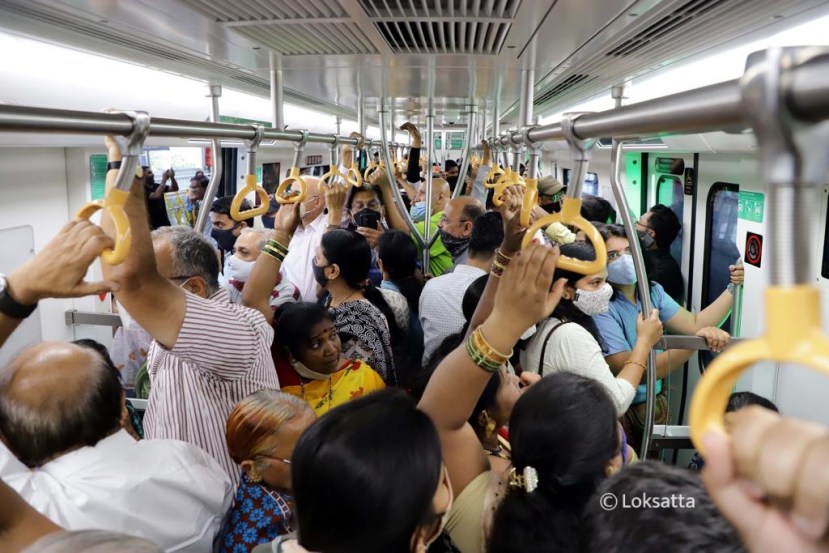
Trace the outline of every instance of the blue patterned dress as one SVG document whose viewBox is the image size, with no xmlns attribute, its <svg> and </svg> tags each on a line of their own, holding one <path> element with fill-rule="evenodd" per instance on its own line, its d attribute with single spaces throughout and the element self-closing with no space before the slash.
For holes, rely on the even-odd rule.
<svg viewBox="0 0 829 553">
<path fill-rule="evenodd" d="M 250 481 L 247 475 L 243 471 L 233 504 L 226 516 L 215 543 L 215 550 L 221 553 L 248 553 L 257 545 L 270 542 L 277 537 L 294 531 L 293 510 L 293 501 L 291 497 Z"/>
</svg>

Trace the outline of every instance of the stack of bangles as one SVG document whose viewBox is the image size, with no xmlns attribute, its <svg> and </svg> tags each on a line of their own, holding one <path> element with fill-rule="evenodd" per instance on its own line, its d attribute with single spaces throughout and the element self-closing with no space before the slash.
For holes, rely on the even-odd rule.
<svg viewBox="0 0 829 553">
<path fill-rule="evenodd" d="M 283 262 L 288 253 L 288 248 L 275 240 L 271 239 L 265 245 L 262 249 L 262 253 L 266 254 L 270 256 L 280 262 Z"/>
<path fill-rule="evenodd" d="M 507 256 L 500 251 L 498 248 L 495 253 L 495 257 L 493 260 L 491 268 L 491 274 L 499 279 L 503 275 L 504 271 L 511 261 L 512 257 Z"/>
<path fill-rule="evenodd" d="M 467 347 L 467 352 L 474 363 L 482 369 L 490 373 L 494 373 L 511 358 L 513 354 L 512 350 L 507 354 L 503 354 L 494 349 L 487 341 L 483 335 L 480 326 L 468 337 L 466 345 Z"/>
</svg>

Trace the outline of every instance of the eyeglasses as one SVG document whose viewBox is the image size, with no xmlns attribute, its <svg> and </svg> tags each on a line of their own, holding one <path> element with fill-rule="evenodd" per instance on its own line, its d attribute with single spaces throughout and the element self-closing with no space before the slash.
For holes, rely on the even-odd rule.
<svg viewBox="0 0 829 553">
<path fill-rule="evenodd" d="M 631 248 L 627 247 L 622 251 L 615 250 L 609 251 L 607 253 L 608 262 L 612 262 L 619 259 L 623 255 L 631 255 Z"/>
<path fill-rule="evenodd" d="M 291 465 L 292 463 L 290 459 L 285 459 L 280 457 L 276 457 L 270 454 L 264 453 L 263 454 L 259 454 L 254 457 L 265 457 L 272 460 L 277 461 L 284 463 L 288 465 Z"/>
<path fill-rule="evenodd" d="M 376 200 L 372 200 L 367 203 L 357 202 L 352 202 L 352 211 L 360 211 L 366 208 L 377 211 L 381 206 L 380 202 Z"/>
<path fill-rule="evenodd" d="M 637 220 L 635 224 L 637 227 L 641 227 L 641 229 L 649 230 L 654 231 L 654 229 L 653 228 L 638 221 Z"/>
</svg>

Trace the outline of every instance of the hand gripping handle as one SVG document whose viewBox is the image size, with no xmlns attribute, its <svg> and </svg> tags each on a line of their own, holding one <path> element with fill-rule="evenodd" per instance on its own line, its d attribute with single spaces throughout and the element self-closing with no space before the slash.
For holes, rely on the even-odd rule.
<svg viewBox="0 0 829 553">
<path fill-rule="evenodd" d="M 710 430 L 724 431 L 724 414 L 733 387 L 744 371 L 760 361 L 773 361 L 806 366 L 829 376 L 829 341 L 823 333 L 820 318 L 820 294 L 817 288 L 807 285 L 799 285 L 792 287 L 772 287 L 766 290 L 766 319 L 768 326 L 765 336 L 737 344 L 717 356 L 697 384 L 690 406 L 690 429 L 692 441 L 701 454 L 705 454 L 702 438 Z"/>
<path fill-rule="evenodd" d="M 304 201 L 306 194 L 306 188 L 305 183 L 300 174 L 300 167 L 292 167 L 290 171 L 290 175 L 280 183 L 276 191 L 275 196 L 278 203 L 283 204 L 294 204 Z M 299 193 L 300 194 L 288 197 L 283 196 L 289 187 L 293 188 L 295 183 L 299 189 Z"/>
<path fill-rule="evenodd" d="M 87 203 L 77 212 L 76 217 L 88 220 L 97 210 L 105 210 L 112 219 L 115 229 L 115 248 L 104 250 L 101 255 L 102 259 L 110 265 L 116 265 L 122 263 L 126 258 L 130 250 L 132 237 L 130 224 L 124 206 L 131 192 L 112 187 L 104 200 L 98 200 Z"/>
<path fill-rule="evenodd" d="M 538 179 L 529 179 L 525 179 L 525 189 L 522 207 L 520 214 L 520 223 L 522 227 L 526 227 L 530 225 L 532 212 L 538 201 Z"/>
<path fill-rule="evenodd" d="M 600 273 L 605 269 L 607 262 L 607 252 L 604 240 L 596 227 L 580 215 L 581 205 L 581 198 L 564 197 L 561 212 L 542 217 L 528 229 L 522 242 L 522 247 L 526 248 L 532 241 L 534 234 L 539 230 L 555 222 L 576 227 L 584 232 L 588 241 L 593 245 L 597 258 L 593 261 L 586 261 L 575 259 L 565 256 L 560 256 L 556 266 L 561 268 L 585 275 Z"/>
<path fill-rule="evenodd" d="M 356 187 L 363 187 L 363 179 L 358 166 L 357 162 L 355 161 L 346 173 L 346 182 L 350 185 Z"/>
</svg>

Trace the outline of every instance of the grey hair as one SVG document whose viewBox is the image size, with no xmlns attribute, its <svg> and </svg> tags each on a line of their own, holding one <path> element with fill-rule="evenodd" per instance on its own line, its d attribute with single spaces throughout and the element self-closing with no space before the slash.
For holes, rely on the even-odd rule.
<svg viewBox="0 0 829 553">
<path fill-rule="evenodd" d="M 148 540 L 123 534 L 99 530 L 84 530 L 82 531 L 67 531 L 48 534 L 24 550 L 23 553 L 161 553 L 162 551 L 158 546 Z"/>
<path fill-rule="evenodd" d="M 250 227 L 246 227 L 241 229 L 240 236 L 248 234 L 256 234 L 258 239 L 257 244 L 257 249 L 261 250 L 269 240 L 273 238 L 275 232 L 270 229 L 263 229 Z"/>
<path fill-rule="evenodd" d="M 219 264 L 216 254 L 216 249 L 206 236 L 186 226 L 179 225 L 158 228 L 152 232 L 152 238 L 154 243 L 158 241 L 168 241 L 173 249 L 173 256 L 171 268 L 174 276 L 200 276 L 206 281 L 208 297 L 219 291 L 218 277 L 219 271 Z"/>
</svg>

